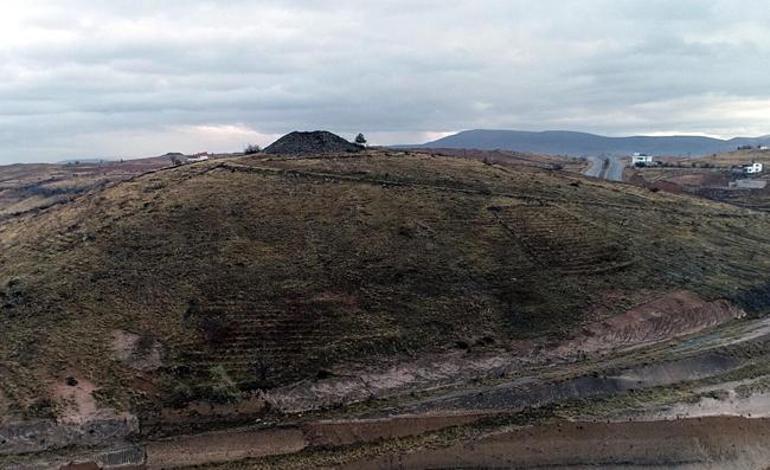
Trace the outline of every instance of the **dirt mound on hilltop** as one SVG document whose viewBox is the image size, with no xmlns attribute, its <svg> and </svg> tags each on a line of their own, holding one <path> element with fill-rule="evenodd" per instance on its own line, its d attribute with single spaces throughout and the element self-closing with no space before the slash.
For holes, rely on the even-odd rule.
<svg viewBox="0 0 770 470">
<path fill-rule="evenodd" d="M 264 153 L 271 154 L 297 155 L 320 154 L 345 153 L 358 152 L 362 151 L 363 147 L 349 142 L 341 137 L 327 131 L 300 132 L 296 131 L 282 137 L 264 150 Z"/>
</svg>

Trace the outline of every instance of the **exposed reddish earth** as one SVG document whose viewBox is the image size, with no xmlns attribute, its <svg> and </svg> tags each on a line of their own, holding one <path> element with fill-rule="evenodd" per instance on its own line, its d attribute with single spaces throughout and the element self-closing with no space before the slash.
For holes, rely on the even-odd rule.
<svg viewBox="0 0 770 470">
<path fill-rule="evenodd" d="M 484 415 L 458 415 L 450 416 L 404 417 L 374 420 L 322 421 L 301 426 L 266 430 L 248 430 L 216 432 L 152 442 L 147 445 L 147 468 L 156 469 L 235 461 L 244 459 L 295 453 L 307 448 L 336 447 L 418 435 L 448 427 L 472 423 Z"/>
<path fill-rule="evenodd" d="M 706 302 L 691 292 L 676 291 L 639 305 L 620 315 L 590 324 L 581 330 L 577 337 L 555 346 L 533 341 L 519 341 L 512 345 L 511 351 L 474 354 L 463 352 L 424 357 L 417 361 L 400 363 L 380 370 L 349 370 L 341 377 L 333 377 L 315 382 L 278 389 L 268 393 L 265 398 L 274 408 L 289 412 L 309 411 L 321 407 L 366 400 L 373 397 L 382 398 L 426 387 L 444 387 L 479 376 L 493 377 L 514 372 L 532 365 L 574 360 L 579 355 L 632 349 L 693 334 L 745 316 L 744 312 L 725 301 Z"/>
<path fill-rule="evenodd" d="M 170 468 L 240 460 L 265 456 L 287 454 L 297 452 L 306 447 L 307 443 L 301 430 L 295 428 L 284 430 L 280 429 L 260 431 L 230 431 L 218 433 L 210 433 L 150 443 L 147 447 L 147 467 L 151 469 Z"/>
<path fill-rule="evenodd" d="M 757 341 L 769 333 L 765 327 L 743 328 L 723 336 L 709 333 L 709 329 L 744 315 L 724 301 L 706 302 L 690 292 L 677 291 L 637 306 L 619 316 L 589 325 L 580 337 L 549 351 L 530 345 L 525 357 L 505 355 L 437 357 L 420 363 L 401 365 L 369 380 L 369 388 L 379 383 L 383 396 L 403 394 L 412 388 L 423 389 L 432 382 L 439 396 L 405 408 L 422 414 L 392 418 L 324 420 L 270 429 L 247 429 L 205 433 L 146 442 L 145 450 L 148 468 L 163 468 L 220 463 L 305 452 L 320 448 L 335 448 L 420 435 L 454 426 L 471 425 L 481 417 L 577 398 L 617 394 L 629 390 L 694 381 L 727 373 L 740 365 L 734 358 L 714 352 L 688 356 L 686 346 L 696 340 L 700 352 L 739 341 Z M 445 467 L 515 465 L 520 466 L 559 465 L 566 463 L 615 465 L 630 461 L 666 466 L 672 462 L 724 463 L 738 460 L 715 460 L 721 445 L 730 450 L 734 439 L 743 439 L 742 427 L 730 420 L 723 421 L 728 437 L 707 442 L 703 449 L 695 446 L 704 430 L 696 421 L 673 425 L 664 420 L 677 416 L 760 415 L 769 401 L 760 398 L 703 400 L 700 404 L 674 406 L 628 418 L 637 421 L 647 416 L 661 422 L 605 425 L 564 423 L 553 426 L 526 428 L 440 449 L 418 449 L 412 453 L 353 464 L 350 468 L 425 468 L 431 462 Z M 563 371 L 570 370 L 570 353 L 579 343 L 584 351 L 617 351 L 630 348 L 640 348 L 689 334 L 691 339 L 677 346 L 686 355 L 681 358 L 644 365 L 630 363 L 612 377 L 578 377 L 566 381 L 549 379 L 537 374 L 497 386 L 451 392 L 453 383 L 470 377 L 524 367 L 523 357 L 532 365 L 555 359 L 564 361 Z M 182 423 L 243 416 L 259 412 L 265 406 L 262 397 L 235 406 L 194 404 L 184 410 L 164 413 L 164 421 Z M 101 413 L 88 392 L 95 387 L 87 381 L 73 377 L 77 383 L 69 386 L 65 381 L 55 387 L 62 403 L 71 407 L 70 422 L 80 423 Z M 311 400 L 321 398 L 323 392 L 348 402 L 353 397 L 338 378 L 330 378 L 326 393 L 319 388 L 293 406 L 312 411 Z M 763 436 L 767 426 L 764 420 L 745 423 L 757 437 Z M 126 350 L 130 350 L 136 339 L 121 333 L 114 338 Z M 662 430 L 660 443 L 652 429 L 659 424 Z M 761 446 L 753 450 L 765 457 L 767 449 Z M 281 391 L 272 394 L 272 406 L 280 405 L 275 401 Z M 590 350 L 592 343 L 603 346 Z M 448 389 L 442 399 L 441 388 Z M 736 457 L 728 452 L 725 459 Z"/>
<path fill-rule="evenodd" d="M 762 469 L 770 462 L 770 419 L 704 418 L 687 420 L 623 423 L 576 423 L 566 422 L 543 426 L 534 426 L 493 434 L 479 439 L 444 448 L 430 448 L 354 462 L 340 468 L 352 469 L 486 468 L 619 468 Z"/>
<path fill-rule="evenodd" d="M 557 349 L 558 354 L 564 355 L 596 352 L 642 346 L 646 344 L 687 335 L 722 324 L 728 321 L 744 317 L 746 313 L 724 300 L 706 302 L 694 293 L 686 291 L 676 291 L 638 306 L 624 313 L 589 325 L 583 328 L 577 338 L 566 343 Z"/>
</svg>

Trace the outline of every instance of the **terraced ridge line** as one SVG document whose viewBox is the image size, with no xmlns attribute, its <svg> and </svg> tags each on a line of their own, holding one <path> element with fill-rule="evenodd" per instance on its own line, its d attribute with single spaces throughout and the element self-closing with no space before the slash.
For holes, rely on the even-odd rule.
<svg viewBox="0 0 770 470">
<path fill-rule="evenodd" d="M 617 240 L 627 239 L 629 232 L 638 238 L 632 242 L 640 248 L 633 251 L 633 256 L 637 259 L 644 260 L 648 265 L 653 267 L 661 278 L 669 278 L 676 281 L 679 285 L 688 286 L 695 279 L 699 279 L 703 272 L 697 268 L 703 264 L 689 258 L 687 262 L 683 262 L 681 258 L 689 256 L 687 252 L 677 252 L 678 260 L 668 257 L 654 256 L 654 250 L 645 249 L 649 240 L 643 237 L 644 231 L 631 224 L 622 224 L 622 229 L 618 228 L 620 224 L 604 223 L 600 224 L 573 209 L 579 203 L 571 202 L 563 204 L 553 204 L 556 208 L 579 219 L 583 225 L 591 226 L 598 230 L 610 235 Z M 720 239 L 727 245 L 737 248 L 753 251 L 756 243 L 764 243 L 763 239 L 758 238 L 759 235 L 745 232 L 740 233 L 734 232 L 732 237 L 723 236 L 724 232 L 710 220 L 711 213 L 699 214 L 699 220 L 706 229 L 713 229 L 709 235 L 711 239 Z M 715 299 L 725 298 L 725 293 L 704 283 L 697 288 L 702 293 Z M 762 273 L 740 273 L 744 277 L 753 274 L 762 276 Z M 725 264 L 723 268 L 733 269 L 736 267 Z"/>
<path fill-rule="evenodd" d="M 705 215 L 732 218 L 753 218 L 766 215 L 763 213 L 741 214 L 733 212 L 719 212 L 713 209 L 702 212 L 685 211 L 671 207 L 664 208 L 647 206 L 642 204 L 638 205 L 622 204 L 583 200 L 575 200 L 546 196 L 541 196 L 524 193 L 471 188 L 467 187 L 455 187 L 425 183 L 353 176 L 334 173 L 310 172 L 301 170 L 251 166 L 228 162 L 223 162 L 216 167 L 212 167 L 211 171 L 218 169 L 258 174 L 308 178 L 332 181 L 340 181 L 387 186 L 422 188 L 446 192 L 487 196 L 507 197 L 526 201 L 539 202 L 570 203 L 582 205 L 664 213 L 691 216 Z"/>
<path fill-rule="evenodd" d="M 534 206 L 528 205 L 517 206 L 511 215 L 503 208 L 496 214 L 501 223 L 519 242 L 539 265 L 552 267 L 565 274 L 597 274 L 625 268 L 634 263 L 623 246 L 619 241 L 607 240 L 606 232 L 591 224 L 585 224 L 582 220 L 567 212 L 559 210 L 557 205 Z M 505 215 L 512 220 L 513 226 L 504 220 Z"/>
<path fill-rule="evenodd" d="M 275 306 L 270 302 L 246 302 L 233 300 L 205 305 L 203 309 L 205 315 L 218 319 L 228 331 L 227 340 L 221 343 L 214 342 L 177 345 L 188 360 L 185 362 L 203 370 L 218 365 L 224 366 L 227 371 L 233 373 L 235 378 L 252 376 L 259 373 L 259 366 L 279 357 L 285 363 L 308 360 L 324 345 L 330 340 L 325 333 L 329 328 L 323 326 L 330 321 L 322 316 L 314 318 L 298 318 Z M 272 373 L 291 377 L 291 371 L 282 369 Z"/>
</svg>

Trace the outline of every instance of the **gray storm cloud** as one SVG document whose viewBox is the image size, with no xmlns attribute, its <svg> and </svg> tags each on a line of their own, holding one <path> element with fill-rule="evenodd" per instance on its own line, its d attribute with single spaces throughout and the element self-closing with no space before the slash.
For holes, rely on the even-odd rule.
<svg viewBox="0 0 770 470">
<path fill-rule="evenodd" d="M 770 11 L 764 1 L 693 0 L 541 0 L 537 2 L 512 0 L 274 1 L 71 1 L 5 0 L 0 21 L 0 162 L 150 155 L 168 151 L 235 150 L 249 142 L 264 143 L 289 130 L 324 128 L 348 135 L 364 130 L 377 144 L 416 142 L 465 128 L 570 129 L 612 134 L 659 133 L 701 133 L 723 136 L 770 134 Z"/>
</svg>

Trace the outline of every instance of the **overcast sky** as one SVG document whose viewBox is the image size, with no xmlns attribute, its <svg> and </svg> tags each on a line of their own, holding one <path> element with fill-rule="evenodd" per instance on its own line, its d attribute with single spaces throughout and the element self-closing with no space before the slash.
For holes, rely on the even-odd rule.
<svg viewBox="0 0 770 470">
<path fill-rule="evenodd" d="M 280 134 L 296 129 L 328 129 L 349 137 L 362 130 L 375 143 L 414 143 L 468 128 L 572 129 L 613 135 L 679 133 L 723 136 L 770 134 L 770 9 L 766 0 L 307 0 L 261 1 L 128 0 L 92 1 L 2 0 L 0 11 L 0 164 L 16 161 L 55 161 L 67 158 L 147 156 L 172 151 L 234 151 L 249 143 L 267 144 Z"/>
</svg>

